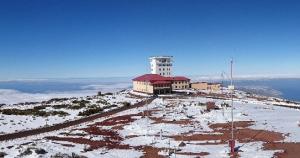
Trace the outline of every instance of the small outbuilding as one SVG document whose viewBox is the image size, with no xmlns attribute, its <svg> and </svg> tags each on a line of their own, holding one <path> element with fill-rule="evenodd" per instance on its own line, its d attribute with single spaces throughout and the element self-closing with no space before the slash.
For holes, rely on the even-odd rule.
<svg viewBox="0 0 300 158">
<path fill-rule="evenodd" d="M 194 82 L 196 83 L 191 83 L 191 88 L 197 90 L 204 90 L 219 91 L 221 89 L 221 85 L 220 83 L 216 83 L 200 82 Z"/>
</svg>

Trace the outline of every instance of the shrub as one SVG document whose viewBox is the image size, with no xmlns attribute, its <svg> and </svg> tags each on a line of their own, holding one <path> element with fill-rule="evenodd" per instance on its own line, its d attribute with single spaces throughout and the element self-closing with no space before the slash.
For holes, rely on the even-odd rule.
<svg viewBox="0 0 300 158">
<path fill-rule="evenodd" d="M 207 104 L 200 102 L 199 101 L 198 106 L 205 106 Z"/>
<path fill-rule="evenodd" d="M 223 102 L 221 105 L 221 107 L 229 107 L 231 106 L 227 103 Z"/>
<path fill-rule="evenodd" d="M 77 100 L 75 100 L 71 103 L 76 104 L 84 105 L 90 103 L 90 101 L 86 100 L 79 100 L 81 101 Z"/>
<path fill-rule="evenodd" d="M 132 103 L 126 102 L 121 103 L 123 104 L 123 106 L 129 107 L 131 104 Z"/>
<path fill-rule="evenodd" d="M 0 152 L 0 157 L 5 157 L 7 154 L 4 152 Z"/>
<path fill-rule="evenodd" d="M 6 109 L 0 110 L 1 113 L 5 115 L 27 115 L 40 116 L 44 117 L 52 115 L 58 115 L 63 116 L 68 115 L 68 113 L 61 111 L 54 111 L 48 112 L 39 110 L 38 108 L 36 109 L 32 108 L 34 109 L 27 109 L 23 110 L 17 109 L 13 108 L 15 109 Z"/>
<path fill-rule="evenodd" d="M 86 107 L 85 104 L 80 104 L 82 105 L 72 105 L 68 106 L 68 109 L 72 109 L 75 110 L 80 109 Z"/>
<path fill-rule="evenodd" d="M 47 151 L 41 148 L 37 149 L 35 149 L 35 153 L 38 154 L 44 154 L 49 153 Z"/>
<path fill-rule="evenodd" d="M 103 109 L 99 107 L 93 107 L 91 108 L 90 108 L 84 111 L 80 112 L 79 112 L 78 116 L 87 116 L 98 113 L 103 111 Z"/>
<path fill-rule="evenodd" d="M 69 99 L 67 98 L 54 98 L 49 100 L 45 103 L 49 104 L 55 102 L 59 102 L 66 101 Z"/>
<path fill-rule="evenodd" d="M 109 105 L 109 103 L 105 100 L 101 99 L 96 102 L 96 103 L 105 105 Z"/>
<path fill-rule="evenodd" d="M 51 111 L 50 114 L 53 115 L 65 116 L 69 115 L 69 113 L 62 111 Z"/>
<path fill-rule="evenodd" d="M 30 148 L 27 148 L 27 149 L 19 155 L 22 157 L 27 155 L 31 155 L 32 154 L 32 150 L 31 152 Z"/>
<path fill-rule="evenodd" d="M 76 155 L 78 154 L 72 153 L 71 155 L 60 153 L 56 153 L 56 154 L 51 156 L 51 158 L 88 158 L 86 156 Z"/>
<path fill-rule="evenodd" d="M 52 108 L 56 109 L 67 108 L 72 105 L 66 104 L 62 104 L 60 105 L 53 105 Z"/>
<path fill-rule="evenodd" d="M 46 108 L 48 106 L 42 105 L 44 106 L 36 106 L 32 109 L 37 110 L 41 110 Z"/>
<path fill-rule="evenodd" d="M 118 105 L 114 104 L 112 105 L 106 106 L 105 109 L 109 109 L 114 107 L 118 107 Z"/>
</svg>

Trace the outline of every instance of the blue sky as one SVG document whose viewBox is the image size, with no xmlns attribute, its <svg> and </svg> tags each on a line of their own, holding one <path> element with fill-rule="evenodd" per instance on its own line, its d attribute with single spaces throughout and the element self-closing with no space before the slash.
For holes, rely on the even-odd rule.
<svg viewBox="0 0 300 158">
<path fill-rule="evenodd" d="M 274 75 L 281 74 L 300 75 L 300 1 L 254 0 L 122 0 L 20 0 L 1 0 L 0 8 L 0 79 L 49 78 L 90 77 L 133 76 L 149 72 L 148 57 L 152 55 L 173 55 L 175 60 L 174 67 L 174 73 L 178 75 L 218 75 L 223 71 L 228 71 L 230 57 L 235 59 L 235 75 Z"/>
</svg>

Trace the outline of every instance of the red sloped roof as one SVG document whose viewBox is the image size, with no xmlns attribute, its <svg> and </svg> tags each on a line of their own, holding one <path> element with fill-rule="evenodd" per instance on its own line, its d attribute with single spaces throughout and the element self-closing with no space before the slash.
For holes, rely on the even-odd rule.
<svg viewBox="0 0 300 158">
<path fill-rule="evenodd" d="M 151 82 L 158 81 L 165 81 L 168 79 L 165 77 L 161 76 L 157 74 L 147 74 L 140 76 L 133 79 L 133 81 L 147 81 Z"/>
<path fill-rule="evenodd" d="M 166 83 L 170 83 L 172 81 L 190 81 L 190 79 L 182 76 L 170 77 L 164 77 L 160 75 L 156 74 L 147 74 L 140 76 L 133 79 L 133 81 L 142 81 L 146 82 L 145 81 L 157 84 L 159 83 L 161 84 Z"/>
<path fill-rule="evenodd" d="M 190 79 L 183 76 L 177 76 L 173 77 L 169 77 L 168 76 L 169 80 L 174 81 L 190 81 Z"/>
</svg>

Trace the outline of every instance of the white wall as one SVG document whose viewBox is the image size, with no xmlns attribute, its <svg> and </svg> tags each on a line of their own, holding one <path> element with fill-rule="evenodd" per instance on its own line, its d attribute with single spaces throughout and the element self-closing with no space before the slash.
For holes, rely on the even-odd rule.
<svg viewBox="0 0 300 158">
<path fill-rule="evenodd" d="M 150 60 L 151 73 L 154 74 L 158 74 L 163 76 L 168 77 L 172 76 L 172 57 L 151 57 Z M 166 60 L 165 62 L 161 62 L 162 60 Z"/>
</svg>

